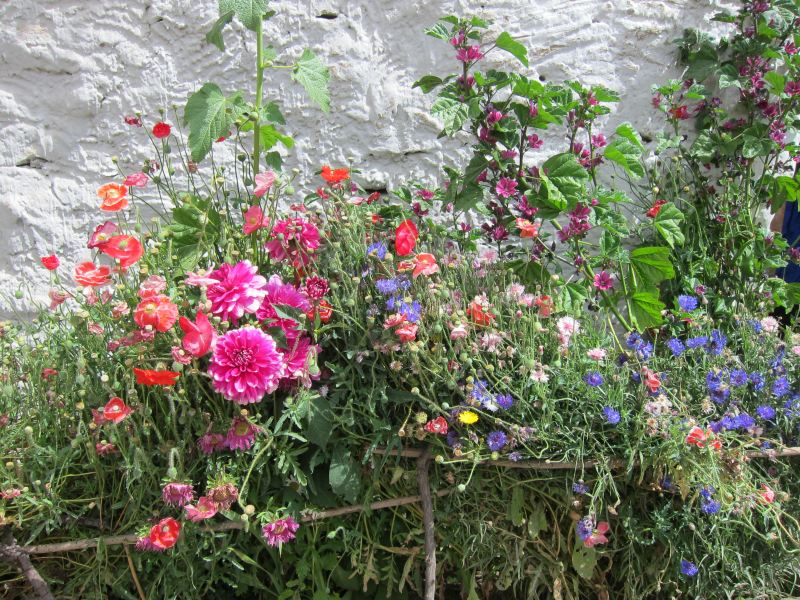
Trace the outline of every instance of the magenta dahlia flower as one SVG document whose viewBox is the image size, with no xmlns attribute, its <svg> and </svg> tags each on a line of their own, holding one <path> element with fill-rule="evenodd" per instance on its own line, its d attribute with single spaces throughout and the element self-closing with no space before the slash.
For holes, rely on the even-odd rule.
<svg viewBox="0 0 800 600">
<path fill-rule="evenodd" d="M 320 349 L 318 345 L 312 344 L 309 337 L 295 331 L 287 336 L 287 349 L 278 349 L 284 355 L 285 369 L 285 381 L 301 381 L 306 387 L 310 387 L 312 379 L 319 379 L 319 373 L 316 367 L 316 357 Z"/>
<path fill-rule="evenodd" d="M 217 505 L 206 496 L 201 496 L 195 505 L 185 505 L 184 507 L 186 518 L 193 522 L 197 522 L 211 518 L 217 514 Z"/>
<path fill-rule="evenodd" d="M 194 497 L 194 490 L 192 484 L 177 482 L 170 482 L 163 487 L 162 494 L 163 500 L 166 504 L 181 507 L 193 501 Z"/>
<path fill-rule="evenodd" d="M 275 391 L 285 371 L 283 359 L 272 337 L 260 330 L 250 327 L 245 327 L 225 333 L 217 340 L 209 366 L 209 371 L 214 389 L 228 399 L 239 404 L 246 404 L 260 402 L 265 394 Z"/>
<path fill-rule="evenodd" d="M 280 310 L 284 306 L 297 309 L 304 314 L 312 308 L 308 298 L 304 294 L 291 284 L 284 284 L 278 275 L 272 275 L 265 288 L 266 294 L 262 303 L 256 313 L 256 318 L 260 321 L 267 321 L 269 325 L 278 326 L 285 331 L 297 328 L 298 322 L 293 319 L 280 318 L 275 308 L 276 304 Z"/>
<path fill-rule="evenodd" d="M 317 249 L 320 244 L 320 237 L 317 227 L 301 218 L 289 218 L 277 222 L 271 233 L 273 239 L 264 244 L 273 260 L 280 261 L 290 258 L 293 266 L 297 268 L 304 266 L 308 263 L 310 253 Z"/>
<path fill-rule="evenodd" d="M 296 537 L 295 533 L 299 528 L 300 525 L 290 516 L 275 521 L 271 523 L 264 525 L 262 529 L 262 533 L 267 542 L 271 546 L 279 546 L 284 543 L 292 540 Z"/>
<path fill-rule="evenodd" d="M 226 435 L 226 446 L 231 450 L 246 450 L 252 447 L 255 441 L 255 437 L 257 433 L 261 432 L 262 428 L 256 425 L 244 417 L 237 417 L 232 420 L 231 426 Z"/>
<path fill-rule="evenodd" d="M 213 315 L 235 323 L 246 313 L 255 313 L 267 292 L 263 289 L 266 284 L 266 279 L 257 273 L 257 268 L 248 261 L 242 261 L 234 265 L 224 263 L 208 277 L 218 282 L 207 288 L 207 297 L 212 305 L 211 311 Z"/>
</svg>

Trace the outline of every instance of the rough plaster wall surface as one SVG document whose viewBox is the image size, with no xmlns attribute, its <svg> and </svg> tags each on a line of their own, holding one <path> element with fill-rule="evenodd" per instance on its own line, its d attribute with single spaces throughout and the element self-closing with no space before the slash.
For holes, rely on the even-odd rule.
<svg viewBox="0 0 800 600">
<path fill-rule="evenodd" d="M 31 309 L 29 303 L 12 299 L 13 290 L 27 287 L 44 302 L 49 278 L 37 259 L 53 252 L 61 257 L 65 276 L 76 262 L 90 258 L 85 245 L 90 228 L 102 219 L 95 194 L 97 186 L 117 178 L 111 156 L 119 156 L 123 171 L 134 172 L 148 154 L 145 135 L 124 125 L 123 116 L 141 110 L 150 125 L 158 119 L 158 108 L 168 108 L 168 122 L 179 121 L 170 107 L 183 105 L 187 96 L 207 81 L 217 82 L 225 90 L 252 90 L 255 41 L 239 25 L 225 30 L 225 55 L 203 40 L 217 14 L 214 0 L 101 0 L 0 0 L 0 140 L 0 316 Z M 465 160 L 467 139 L 437 139 L 438 126 L 427 112 L 432 98 L 410 88 L 416 79 L 427 73 L 447 74 L 455 68 L 451 48 L 423 33 L 442 14 L 475 14 L 495 21 L 494 29 L 523 37 L 531 58 L 530 73 L 546 81 L 580 80 L 588 84 L 603 84 L 622 93 L 624 99 L 606 123 L 608 132 L 621 120 L 629 120 L 645 134 L 661 126 L 650 106 L 650 85 L 679 75 L 671 42 L 687 26 L 710 28 L 709 17 L 731 0 L 359 0 L 275 0 L 271 4 L 278 14 L 265 27 L 271 42 L 287 60 L 296 56 L 310 46 L 331 69 L 332 112 L 323 115 L 283 72 L 269 75 L 267 96 L 281 103 L 289 132 L 297 141 L 286 165 L 301 167 L 301 179 L 324 163 L 342 164 L 350 157 L 372 187 L 390 187 L 416 177 L 434 182 L 444 164 Z M 547 152 L 562 151 L 565 144 L 560 131 L 545 136 Z M 496 57 L 502 67 L 519 67 L 513 57 Z"/>
</svg>

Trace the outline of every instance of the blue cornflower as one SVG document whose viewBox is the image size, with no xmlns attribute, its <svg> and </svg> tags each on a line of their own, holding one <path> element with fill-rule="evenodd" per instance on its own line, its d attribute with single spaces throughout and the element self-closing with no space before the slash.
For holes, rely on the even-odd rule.
<svg viewBox="0 0 800 600">
<path fill-rule="evenodd" d="M 695 577 L 698 573 L 698 567 L 692 562 L 685 560 L 681 560 L 681 570 L 682 574 L 688 577 Z"/>
<path fill-rule="evenodd" d="M 506 410 L 512 407 L 513 403 L 513 397 L 509 394 L 498 394 L 495 398 L 495 402 L 502 408 Z"/>
<path fill-rule="evenodd" d="M 378 292 L 385 296 L 392 294 L 395 294 L 398 290 L 398 280 L 394 278 L 389 279 L 381 279 L 376 281 L 375 285 Z"/>
<path fill-rule="evenodd" d="M 748 380 L 748 376 L 745 370 L 739 369 L 733 369 L 730 374 L 730 381 L 731 385 L 738 387 L 746 384 Z"/>
<path fill-rule="evenodd" d="M 517 462 L 521 460 L 522 458 L 522 454 L 517 451 L 513 451 L 515 452 L 511 452 L 508 456 L 508 459 L 512 461 L 513 462 Z"/>
<path fill-rule="evenodd" d="M 652 343 L 648 342 L 643 342 L 645 343 L 640 344 L 636 351 L 640 359 L 644 361 L 648 360 L 651 356 L 653 351 L 653 347 Z"/>
<path fill-rule="evenodd" d="M 667 345 L 670 350 L 675 357 L 680 356 L 685 350 L 685 346 L 681 340 L 677 338 L 672 338 L 667 341 Z"/>
<path fill-rule="evenodd" d="M 388 250 L 385 244 L 381 242 L 376 242 L 367 247 L 367 255 L 374 253 L 376 257 L 380 260 L 384 259 L 386 255 Z"/>
<path fill-rule="evenodd" d="M 473 384 L 473 388 L 471 394 L 472 398 L 482 403 L 485 399 L 492 397 L 491 396 L 488 391 L 488 383 L 484 380 L 476 380 Z"/>
<path fill-rule="evenodd" d="M 665 475 L 660 481 L 659 484 L 662 489 L 667 490 L 671 490 L 673 486 L 671 479 L 669 476 Z"/>
<path fill-rule="evenodd" d="M 710 391 L 715 391 L 720 389 L 723 384 L 722 373 L 718 371 L 714 370 L 710 370 L 706 376 L 706 380 L 707 386 Z"/>
<path fill-rule="evenodd" d="M 642 360 L 647 360 L 652 353 L 653 347 L 650 343 L 645 341 L 640 334 L 633 332 L 627 337 L 626 344 L 628 348 L 635 351 L 638 357 Z"/>
<path fill-rule="evenodd" d="M 401 290 L 406 291 L 410 289 L 412 284 L 411 280 L 408 279 L 404 277 L 398 280 L 398 284 Z"/>
<path fill-rule="evenodd" d="M 734 419 L 735 428 L 738 429 L 747 430 L 755 426 L 755 420 L 752 416 L 747 413 L 742 413 L 737 416 Z"/>
<path fill-rule="evenodd" d="M 710 391 L 710 396 L 711 400 L 717 404 L 722 404 L 727 401 L 731 393 L 730 389 L 726 386 L 722 386 L 717 389 Z"/>
<path fill-rule="evenodd" d="M 591 517 L 585 517 L 578 522 L 576 526 L 576 532 L 579 538 L 583 541 L 587 539 L 593 534 L 594 530 L 594 523 Z"/>
<path fill-rule="evenodd" d="M 421 314 L 421 306 L 419 302 L 413 301 L 412 303 L 402 302 L 398 308 L 398 312 L 406 317 L 406 320 L 413 323 L 417 323 L 419 321 Z"/>
<path fill-rule="evenodd" d="M 495 452 L 500 450 L 506 445 L 507 441 L 507 437 L 505 433 L 498 430 L 499 431 L 494 431 L 488 434 L 486 441 L 488 446 L 491 451 Z"/>
<path fill-rule="evenodd" d="M 615 425 L 619 423 L 621 418 L 619 412 L 615 409 L 609 406 L 603 407 L 603 413 L 605 416 L 607 422 L 612 425 Z"/>
<path fill-rule="evenodd" d="M 687 312 L 691 312 L 695 310 L 698 305 L 698 301 L 696 297 L 689 295 L 680 295 L 677 300 L 679 306 L 682 311 Z"/>
<path fill-rule="evenodd" d="M 711 334 L 711 341 L 710 346 L 707 350 L 713 355 L 720 355 L 725 347 L 727 342 L 727 337 L 719 330 L 714 329 Z"/>
<path fill-rule="evenodd" d="M 762 332 L 763 328 L 760 322 L 760 321 L 753 319 L 747 321 L 749 325 L 753 328 L 754 332 L 758 334 Z"/>
<path fill-rule="evenodd" d="M 460 437 L 457 431 L 451 429 L 448 433 L 446 439 L 447 444 L 452 448 L 456 449 L 462 446 Z"/>
<path fill-rule="evenodd" d="M 708 336 L 698 336 L 687 339 L 686 344 L 687 349 L 693 349 L 704 346 L 708 343 Z"/>
<path fill-rule="evenodd" d="M 387 299 L 386 304 L 386 308 L 391 311 L 395 310 L 399 304 L 401 302 L 399 298 L 392 296 Z"/>
<path fill-rule="evenodd" d="M 784 409 L 787 417 L 793 419 L 800 416 L 800 394 L 794 394 L 791 398 L 786 401 L 784 405 Z"/>
<path fill-rule="evenodd" d="M 587 494 L 590 488 L 583 481 L 573 482 L 572 489 L 573 493 L 578 494 Z"/>
<path fill-rule="evenodd" d="M 713 486 L 705 486 L 700 492 L 701 497 L 702 497 L 707 501 L 711 500 L 713 495 L 716 491 Z"/>
<path fill-rule="evenodd" d="M 749 379 L 752 384 L 755 391 L 759 391 L 762 390 L 765 384 L 763 377 L 760 372 L 754 372 L 749 375 Z"/>
<path fill-rule="evenodd" d="M 629 349 L 635 349 L 643 340 L 642 336 L 638 332 L 633 332 L 627 337 L 626 344 Z"/>
<path fill-rule="evenodd" d="M 602 376 L 599 372 L 594 371 L 587 374 L 584 378 L 585 382 L 589 385 L 593 387 L 597 387 L 603 385 L 604 381 Z"/>
<path fill-rule="evenodd" d="M 704 502 L 701 508 L 702 508 L 703 512 L 707 514 L 711 515 L 715 514 L 719 512 L 721 508 L 721 502 L 714 500 L 709 500 Z"/>
<path fill-rule="evenodd" d="M 779 398 L 787 394 L 790 390 L 790 385 L 788 379 L 784 376 L 783 376 L 775 380 L 772 387 L 772 392 L 775 397 Z"/>
<path fill-rule="evenodd" d="M 779 370 L 783 367 L 782 363 L 785 356 L 785 347 L 781 346 L 776 354 L 775 359 L 769 363 L 774 373 Z"/>
<path fill-rule="evenodd" d="M 776 409 L 769 405 L 761 405 L 756 408 L 756 413 L 760 418 L 765 420 L 769 420 L 773 419 L 776 415 Z"/>
<path fill-rule="evenodd" d="M 641 381 L 641 375 L 637 372 L 632 372 L 631 375 L 631 380 L 635 383 L 640 383 Z"/>
</svg>

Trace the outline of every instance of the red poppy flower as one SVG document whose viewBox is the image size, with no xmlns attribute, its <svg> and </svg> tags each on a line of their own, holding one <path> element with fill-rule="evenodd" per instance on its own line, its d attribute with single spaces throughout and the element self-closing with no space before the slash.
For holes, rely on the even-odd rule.
<svg viewBox="0 0 800 600">
<path fill-rule="evenodd" d="M 110 268 L 106 266 L 97 266 L 93 263 L 88 261 L 78 264 L 75 268 L 73 276 L 77 284 L 86 287 L 98 287 L 109 283 Z"/>
<path fill-rule="evenodd" d="M 657 199 L 653 205 L 646 213 L 647 216 L 651 218 L 655 218 L 659 213 L 663 205 L 667 203 L 667 201 L 663 199 Z"/>
<path fill-rule="evenodd" d="M 448 424 L 445 418 L 441 416 L 427 422 L 424 427 L 425 430 L 430 433 L 435 433 L 441 435 L 447 435 L 448 431 Z"/>
<path fill-rule="evenodd" d="M 149 536 L 150 542 L 159 549 L 168 549 L 175 545 L 179 537 L 181 529 L 181 524 L 173 518 L 169 517 L 162 520 L 151 528 Z"/>
<path fill-rule="evenodd" d="M 119 266 L 123 268 L 127 268 L 133 265 L 142 257 L 144 252 L 141 242 L 133 236 L 127 235 L 119 235 L 110 238 L 100 246 L 100 251 L 119 261 Z"/>
<path fill-rule="evenodd" d="M 128 189 L 125 185 L 113 183 L 109 183 L 98 188 L 97 193 L 98 197 L 102 199 L 100 209 L 109 212 L 115 212 L 123 209 L 128 206 L 127 193 Z"/>
<path fill-rule="evenodd" d="M 167 295 L 160 294 L 149 295 L 141 301 L 134 311 L 134 320 L 139 327 L 144 329 L 149 325 L 155 330 L 161 332 L 167 332 L 174 324 L 178 318 L 178 310 L 177 305 L 172 302 Z"/>
<path fill-rule="evenodd" d="M 330 303 L 323 299 L 319 304 L 308 311 L 306 315 L 309 320 L 314 321 L 318 315 L 321 322 L 322 323 L 327 323 L 331 319 L 333 312 L 333 308 Z"/>
<path fill-rule="evenodd" d="M 380 199 L 380 192 L 375 191 L 377 192 L 373 192 L 367 197 L 366 201 L 368 205 L 371 204 Z"/>
<path fill-rule="evenodd" d="M 214 331 L 208 318 L 204 313 L 198 311 L 196 315 L 196 320 L 194 323 L 185 317 L 180 317 L 179 324 L 185 335 L 182 341 L 182 346 L 184 350 L 194 357 L 199 357 L 203 356 L 210 351 L 214 335 Z"/>
<path fill-rule="evenodd" d="M 44 368 L 41 373 L 41 377 L 46 380 L 58 374 L 58 371 L 54 369 L 50 368 Z"/>
<path fill-rule="evenodd" d="M 55 255 L 49 255 L 51 256 L 41 257 L 40 261 L 42 265 L 47 269 L 51 271 L 57 269 L 60 264 L 59 258 Z"/>
<path fill-rule="evenodd" d="M 329 184 L 338 184 L 350 178 L 350 174 L 348 168 L 343 168 L 332 170 L 329 165 L 322 166 L 321 174 L 322 178 Z"/>
<path fill-rule="evenodd" d="M 179 372 L 164 370 L 151 370 L 135 368 L 133 370 L 136 377 L 136 384 L 145 385 L 151 386 L 156 385 L 170 386 L 175 384 L 180 374 Z"/>
<path fill-rule="evenodd" d="M 171 129 L 170 125 L 164 122 L 159 122 L 154 125 L 152 132 L 154 137 L 160 139 L 168 137 L 171 133 Z"/>
<path fill-rule="evenodd" d="M 112 397 L 104 407 L 103 410 L 102 415 L 105 421 L 113 423 L 118 423 L 125 419 L 132 411 L 132 409 L 126 405 L 122 399 L 118 397 Z"/>
<path fill-rule="evenodd" d="M 399 256 L 407 256 L 412 253 L 419 235 L 416 225 L 412 221 L 407 219 L 400 224 L 396 230 L 396 237 L 395 241 L 396 253 Z"/>
<path fill-rule="evenodd" d="M 490 325 L 495 318 L 493 314 L 484 310 L 480 303 L 473 301 L 467 309 L 467 313 L 476 324 L 486 326 Z"/>
</svg>

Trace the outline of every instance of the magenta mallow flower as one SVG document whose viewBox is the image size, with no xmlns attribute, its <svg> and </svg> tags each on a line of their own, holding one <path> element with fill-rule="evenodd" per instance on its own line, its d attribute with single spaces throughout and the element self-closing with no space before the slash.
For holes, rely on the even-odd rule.
<svg viewBox="0 0 800 600">
<path fill-rule="evenodd" d="M 273 338 L 259 329 L 245 327 L 227 333 L 218 338 L 213 353 L 208 370 L 211 376 L 213 388 L 227 399 L 240 404 L 244 404 L 260 402 L 265 394 L 272 393 L 277 388 L 285 370 L 283 359 Z"/>
<path fill-rule="evenodd" d="M 285 331 L 298 328 L 298 322 L 294 320 L 280 317 L 276 311 L 276 305 L 285 315 L 288 311 L 284 307 L 292 308 L 304 314 L 311 309 L 311 304 L 306 296 L 299 290 L 291 284 L 284 284 L 278 275 L 272 275 L 265 288 L 266 294 L 262 303 L 256 313 L 256 318 L 260 321 L 266 321 L 268 325 L 279 326 Z"/>
<path fill-rule="evenodd" d="M 200 449 L 204 454 L 209 455 L 216 451 L 221 450 L 225 448 L 225 436 L 219 433 L 211 433 L 209 432 L 200 437 L 197 442 Z"/>
<path fill-rule="evenodd" d="M 274 547 L 295 539 L 295 534 L 300 525 L 290 516 L 275 521 L 271 523 L 264 525 L 262 529 L 262 533 L 268 544 Z"/>
<path fill-rule="evenodd" d="M 162 494 L 162 499 L 166 504 L 174 506 L 182 507 L 194 500 L 194 490 L 191 484 L 179 482 L 170 482 L 163 487 Z"/>
<path fill-rule="evenodd" d="M 232 422 L 230 428 L 227 433 L 225 444 L 231 450 L 246 450 L 252 447 L 255 441 L 256 434 L 262 431 L 262 428 L 256 425 L 244 417 L 235 417 Z"/>
<path fill-rule="evenodd" d="M 236 322 L 246 313 L 255 313 L 266 294 L 264 288 L 266 284 L 266 279 L 257 273 L 257 268 L 248 261 L 242 261 L 234 265 L 224 263 L 208 276 L 218 282 L 207 288 L 207 298 L 212 303 L 211 313 L 225 320 Z"/>
<path fill-rule="evenodd" d="M 609 290 L 613 288 L 614 283 L 612 275 L 605 271 L 601 271 L 595 275 L 593 283 L 595 288 L 601 291 L 605 291 Z"/>
<path fill-rule="evenodd" d="M 186 518 L 193 522 L 197 522 L 211 518 L 217 514 L 217 505 L 206 496 L 202 496 L 198 500 L 195 506 L 187 504 L 184 507 Z"/>
<path fill-rule="evenodd" d="M 481 50 L 479 45 L 473 45 L 466 48 L 460 48 L 457 50 L 456 57 L 458 61 L 465 62 L 470 62 L 475 61 L 480 59 L 484 56 Z"/>
<path fill-rule="evenodd" d="M 506 177 L 502 177 L 499 181 L 496 186 L 495 190 L 498 195 L 502 197 L 507 198 L 515 194 L 518 183 L 517 181 Z"/>
</svg>

